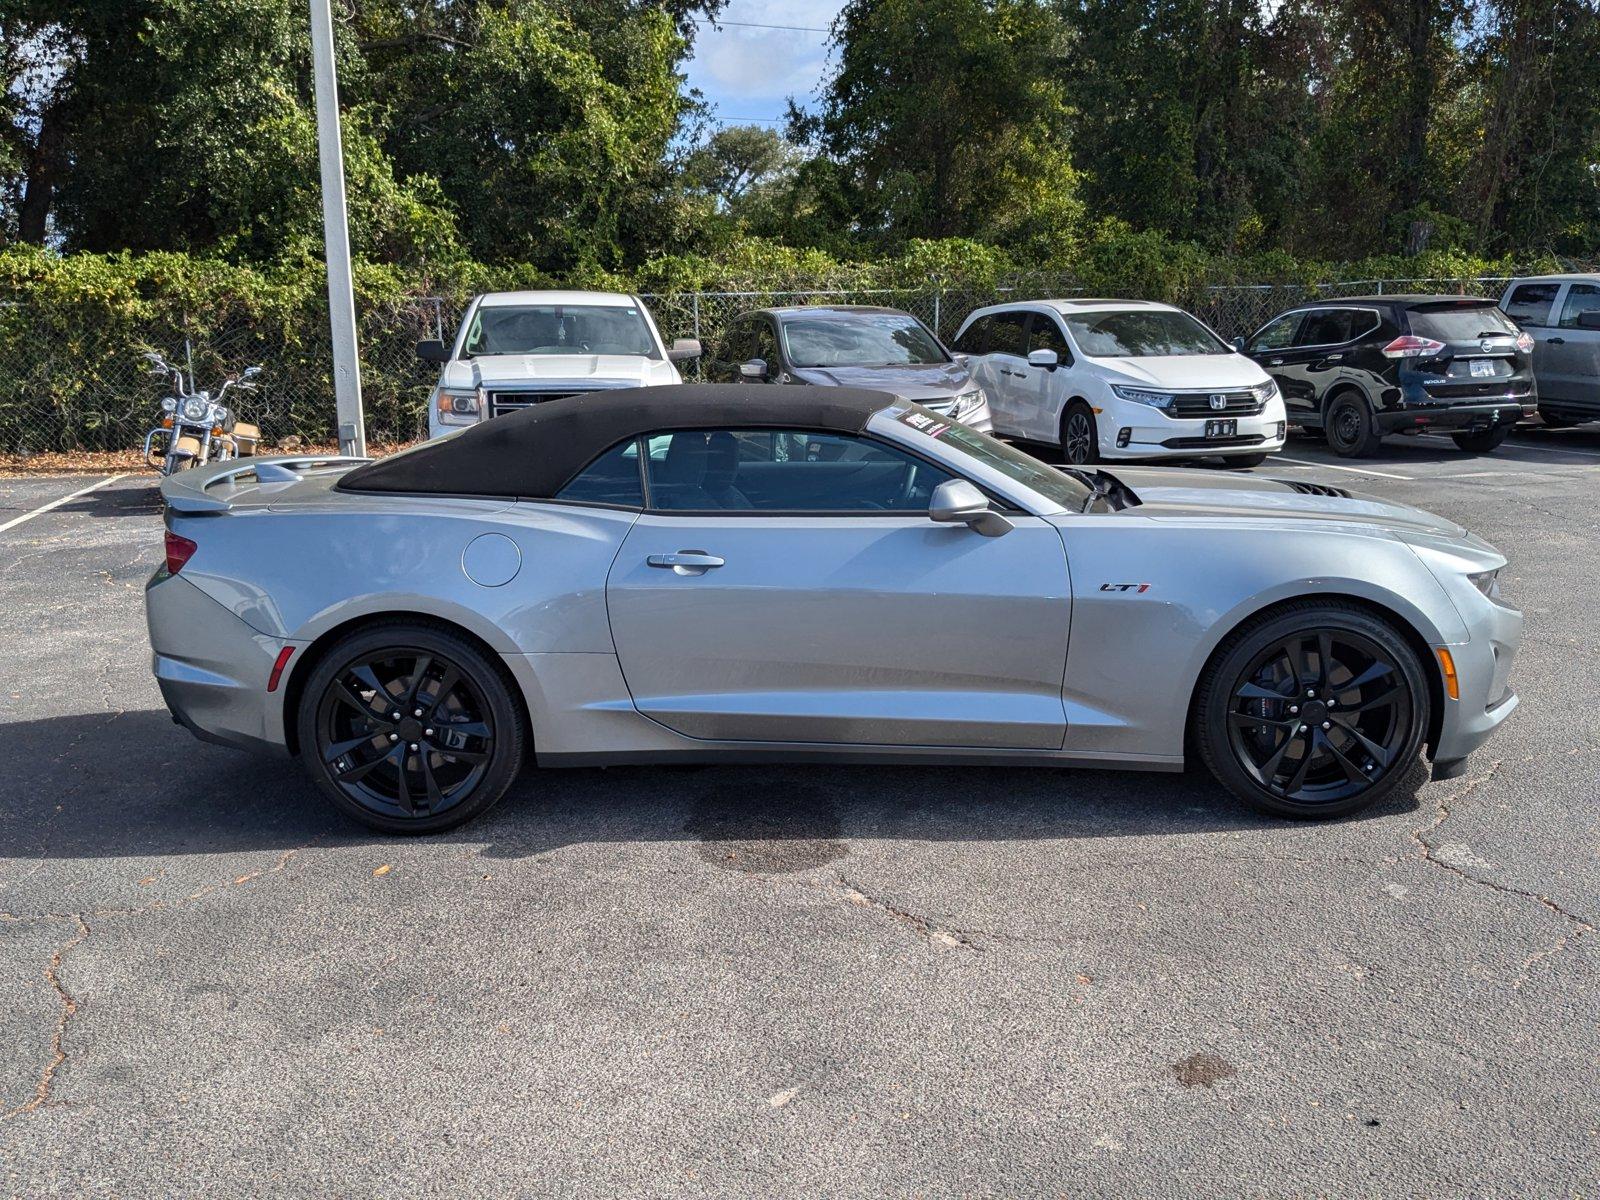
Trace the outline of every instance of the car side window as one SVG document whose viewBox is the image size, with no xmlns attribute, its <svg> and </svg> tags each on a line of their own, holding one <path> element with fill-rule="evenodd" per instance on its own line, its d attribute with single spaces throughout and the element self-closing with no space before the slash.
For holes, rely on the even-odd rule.
<svg viewBox="0 0 1600 1200">
<path fill-rule="evenodd" d="M 1505 303 L 1503 312 L 1519 325 L 1544 327 L 1551 324 L 1551 310 L 1560 289 L 1560 283 L 1520 283 L 1512 291 Z"/>
<path fill-rule="evenodd" d="M 652 511 L 755 513 L 845 513 L 926 512 L 934 488 L 956 476 L 893 446 L 860 436 L 801 430 L 752 430 L 732 429 L 679 431 L 650 438 L 652 448 L 663 437 L 667 439 L 665 453 L 647 458 L 648 506 Z"/>
<path fill-rule="evenodd" d="M 579 503 L 611 505 L 635 508 L 644 508 L 644 496 L 640 468 L 638 443 L 636 439 L 629 439 L 608 450 L 572 478 L 557 495 L 555 499 Z"/>
<path fill-rule="evenodd" d="M 1568 293 L 1561 312 L 1560 323 L 1561 328 L 1579 328 L 1579 316 L 1584 313 L 1600 310 L 1600 286 L 1583 283 L 1571 283 L 1568 288 Z"/>
<path fill-rule="evenodd" d="M 1026 350 L 1030 353 L 1035 350 L 1046 349 L 1056 351 L 1058 363 L 1065 365 L 1072 362 L 1072 354 L 1065 336 L 1056 320 L 1048 314 L 1035 313 L 1029 332 Z"/>
<path fill-rule="evenodd" d="M 1007 312 L 993 315 L 987 352 L 991 354 L 1003 353 L 1021 357 L 1025 355 L 1025 332 L 1029 314 L 1025 312 Z"/>
<path fill-rule="evenodd" d="M 1353 314 L 1349 309 L 1330 308 L 1310 310 L 1306 313 L 1294 337 L 1293 346 L 1300 347 L 1328 346 L 1342 344 L 1350 340 Z"/>
<path fill-rule="evenodd" d="M 1256 333 L 1247 345 L 1247 350 L 1252 353 L 1284 349 L 1291 345 L 1303 313 L 1295 312 L 1280 316 L 1263 327 Z"/>
<path fill-rule="evenodd" d="M 952 347 L 955 352 L 972 355 L 980 355 L 987 352 L 988 335 L 993 319 L 990 315 L 976 318 L 958 337 Z"/>
</svg>

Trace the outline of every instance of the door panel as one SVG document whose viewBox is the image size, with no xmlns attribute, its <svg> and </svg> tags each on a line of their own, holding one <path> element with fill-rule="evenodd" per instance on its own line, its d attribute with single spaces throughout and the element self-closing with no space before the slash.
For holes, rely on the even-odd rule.
<svg viewBox="0 0 1600 1200">
<path fill-rule="evenodd" d="M 1533 331 L 1538 344 L 1534 356 L 1536 379 L 1540 397 L 1565 401 L 1592 409 L 1600 406 L 1600 330 L 1584 329 L 1578 326 L 1579 313 L 1600 309 L 1600 285 L 1574 282 L 1567 285 L 1556 309 L 1559 316 L 1553 328 Z"/>
<path fill-rule="evenodd" d="M 995 431 L 1021 437 L 1029 437 L 1036 404 L 1024 385 L 1029 371 L 1025 358 L 1026 330 L 1029 314 L 1025 312 L 1002 312 L 991 316 L 986 358 L 994 389 L 988 392 Z"/>
<path fill-rule="evenodd" d="M 1018 515 L 1013 531 L 995 539 L 909 515 L 805 516 L 725 516 L 646 514 L 632 527 L 609 573 L 607 597 L 613 636 L 624 675 L 638 710 L 681 734 L 704 739 L 883 745 L 1055 749 L 1063 742 L 1065 723 L 1061 694 L 1071 596 L 1059 533 L 1040 519 Z M 651 557 L 701 552 L 683 567 L 649 565 Z"/>
</svg>

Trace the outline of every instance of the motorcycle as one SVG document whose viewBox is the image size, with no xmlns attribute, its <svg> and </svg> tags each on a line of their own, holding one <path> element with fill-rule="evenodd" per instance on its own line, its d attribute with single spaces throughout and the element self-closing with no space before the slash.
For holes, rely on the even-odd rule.
<svg viewBox="0 0 1600 1200">
<path fill-rule="evenodd" d="M 144 354 L 152 374 L 173 379 L 176 394 L 161 400 L 161 423 L 146 434 L 143 451 L 146 461 L 164 476 L 194 466 L 254 454 L 261 437 L 259 427 L 237 420 L 224 401 L 230 392 L 255 390 L 254 378 L 262 372 L 259 366 L 250 366 L 237 376 L 228 376 L 214 396 L 209 390 L 195 390 L 192 367 L 187 381 L 182 370 L 170 364 L 161 354 L 151 351 Z"/>
</svg>

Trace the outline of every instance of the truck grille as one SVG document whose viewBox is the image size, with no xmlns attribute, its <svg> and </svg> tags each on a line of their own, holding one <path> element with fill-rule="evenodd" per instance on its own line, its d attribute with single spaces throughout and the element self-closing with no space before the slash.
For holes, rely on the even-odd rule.
<svg viewBox="0 0 1600 1200">
<path fill-rule="evenodd" d="M 1167 411 L 1171 417 L 1188 419 L 1204 417 L 1229 417 L 1258 415 L 1263 410 L 1263 403 L 1248 390 L 1217 393 L 1176 394 L 1172 408 Z M 1225 406 L 1219 409 L 1211 407 L 1210 398 L 1214 394 L 1221 394 L 1225 400 Z"/>
<path fill-rule="evenodd" d="M 497 417 L 521 410 L 543 402 L 605 389 L 586 387 L 575 388 L 569 386 L 546 390 L 489 391 L 487 395 L 489 417 Z"/>
</svg>

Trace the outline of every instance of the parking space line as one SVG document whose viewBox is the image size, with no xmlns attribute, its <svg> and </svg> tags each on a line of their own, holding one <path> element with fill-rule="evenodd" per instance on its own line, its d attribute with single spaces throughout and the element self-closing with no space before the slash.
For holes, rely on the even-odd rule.
<svg viewBox="0 0 1600 1200">
<path fill-rule="evenodd" d="M 1580 457 L 1600 460 L 1600 452 L 1577 450 L 1543 445 L 1537 442 L 1515 441 L 1507 444 L 1520 448 L 1540 452 Z M 1444 444 L 1451 444 L 1447 439 L 1439 435 L 1417 435 L 1418 440 L 1426 440 Z"/>
<path fill-rule="evenodd" d="M 1296 463 L 1300 465 L 1344 471 L 1385 478 L 1412 481 L 1416 478 L 1408 475 L 1345 466 L 1336 464 L 1294 459 L 1280 454 L 1275 457 L 1277 461 Z"/>
<path fill-rule="evenodd" d="M 59 507 L 70 501 L 128 476 L 131 471 L 107 477 L 27 512 L 0 525 L 0 532 L 5 532 L 25 522 Z"/>
</svg>

